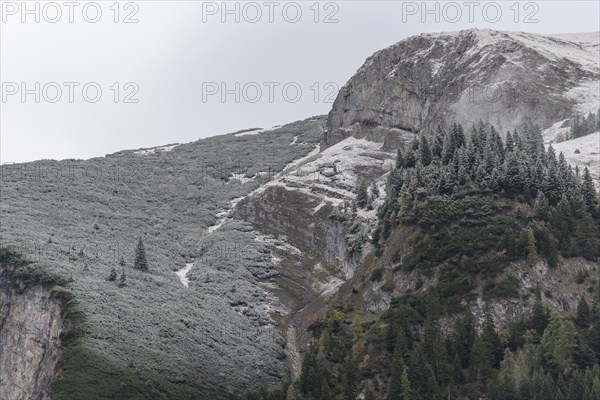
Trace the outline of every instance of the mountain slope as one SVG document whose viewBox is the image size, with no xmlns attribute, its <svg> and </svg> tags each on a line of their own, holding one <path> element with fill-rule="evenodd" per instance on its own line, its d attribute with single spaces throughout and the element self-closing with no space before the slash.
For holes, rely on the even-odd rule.
<svg viewBox="0 0 600 400">
<path fill-rule="evenodd" d="M 318 117 L 254 135 L 231 134 L 180 145 L 142 151 L 125 151 L 90 160 L 41 161 L 19 165 L 3 165 L 0 208 L 2 245 L 13 247 L 36 265 L 68 281 L 65 288 L 74 298 L 85 319 L 79 328 L 81 333 L 75 342 L 65 349 L 59 378 L 52 391 L 54 397 L 63 399 L 123 396 L 130 398 L 188 398 L 192 396 L 219 398 L 261 385 L 278 383 L 289 376 L 283 360 L 284 342 L 269 313 L 278 300 L 259 283 L 274 273 L 274 265 L 263 244 L 257 241 L 248 224 L 222 219 L 232 204 L 273 178 L 286 164 L 305 155 L 315 148 L 323 131 L 324 118 Z M 145 244 L 149 267 L 148 273 L 133 269 L 134 249 L 140 236 Z M 185 287 L 175 272 L 192 262 L 191 277 L 200 276 Z M 9 381 L 1 380 L 0 391 L 12 398 L 24 397 Z M 125 278 L 125 286 L 107 280 L 113 267 Z M 2 371 L 17 368 L 12 359 L 3 357 Z M 18 298 L 3 296 L 1 308 L 17 304 Z M 21 372 L 35 381 L 36 370 L 33 365 Z M 49 391 L 46 384 L 33 398 Z M 9 327 L 0 324 L 0 332 L 3 336 Z M 24 336 L 35 339 L 35 333 L 22 332 Z M 12 314 L 11 320 L 26 317 Z"/>
<path fill-rule="evenodd" d="M 432 132 L 440 125 L 458 122 L 467 128 L 481 120 L 495 124 L 502 132 L 513 129 L 527 118 L 544 129 L 556 122 L 573 116 L 576 111 L 583 113 L 595 111 L 599 101 L 599 34 L 541 35 L 518 32 L 503 32 L 487 30 L 467 30 L 458 32 L 420 35 L 411 37 L 373 54 L 340 91 L 328 119 L 328 130 L 322 142 L 322 147 L 328 147 L 349 136 L 368 137 L 393 147 L 395 137 L 399 129 L 415 132 L 427 131 Z"/>
</svg>

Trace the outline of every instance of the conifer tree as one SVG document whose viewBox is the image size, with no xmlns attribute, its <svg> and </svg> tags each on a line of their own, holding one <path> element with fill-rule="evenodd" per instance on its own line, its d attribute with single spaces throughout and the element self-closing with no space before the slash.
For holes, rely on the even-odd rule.
<svg viewBox="0 0 600 400">
<path fill-rule="evenodd" d="M 496 331 L 494 320 L 491 310 L 487 303 L 484 308 L 484 320 L 481 337 L 484 344 L 489 350 L 489 354 L 491 355 L 491 366 L 495 368 L 499 366 L 502 356 L 503 351 L 500 339 Z"/>
<path fill-rule="evenodd" d="M 126 284 L 126 276 L 124 268 L 123 267 L 119 280 L 119 287 L 124 287 Z"/>
<path fill-rule="evenodd" d="M 369 197 L 368 196 L 367 187 L 364 181 L 361 180 L 359 184 L 357 189 L 356 204 L 358 208 L 364 208 L 367 206 Z"/>
<path fill-rule="evenodd" d="M 407 168 L 414 168 L 416 164 L 417 158 L 414 150 L 409 149 L 405 155 L 404 160 L 404 167 Z"/>
<path fill-rule="evenodd" d="M 588 168 L 585 167 L 583 175 L 583 180 L 581 188 L 581 193 L 583 197 L 584 201 L 590 212 L 593 212 L 595 205 L 595 197 L 596 193 L 594 185 Z"/>
<path fill-rule="evenodd" d="M 538 190 L 536 199 L 534 204 L 533 213 L 533 219 L 540 221 L 547 221 L 550 215 L 549 212 L 549 204 L 547 198 L 541 190 Z"/>
<path fill-rule="evenodd" d="M 511 131 L 507 131 L 506 137 L 506 141 L 505 145 L 506 153 L 512 153 L 514 150 L 514 141 L 513 137 L 510 132 Z"/>
<path fill-rule="evenodd" d="M 420 158 L 421 163 L 425 166 L 427 166 L 431 163 L 432 159 L 432 154 L 429 143 L 427 139 L 424 135 L 421 135 L 419 148 Z"/>
<path fill-rule="evenodd" d="M 143 271 L 148 271 L 148 265 L 146 257 L 145 248 L 141 238 L 140 236 L 135 251 L 134 268 Z"/>
<path fill-rule="evenodd" d="M 541 299 L 538 292 L 538 295 L 533 307 L 531 320 L 532 328 L 541 336 L 546 328 L 549 322 L 549 316 L 547 308 L 542 304 Z"/>
<path fill-rule="evenodd" d="M 117 272 L 116 268 L 113 266 L 111 269 L 108 279 L 108 281 L 116 281 L 118 275 Z"/>
<path fill-rule="evenodd" d="M 396 165 L 396 169 L 401 169 L 405 167 L 404 157 L 403 153 L 401 149 L 398 149 L 397 152 Z"/>
<path fill-rule="evenodd" d="M 434 137 L 433 142 L 431 148 L 432 157 L 435 158 L 440 159 L 442 155 L 443 149 L 443 142 L 445 134 L 442 131 L 440 127 L 438 127 L 438 129 Z"/>
<path fill-rule="evenodd" d="M 402 400 L 413 400 L 412 391 L 407 368 L 404 368 L 404 369 L 401 376 L 401 382 Z"/>
<path fill-rule="evenodd" d="M 577 350 L 577 333 L 573 324 L 571 321 L 564 321 L 555 313 L 551 318 L 549 325 L 545 330 L 540 344 L 543 358 L 547 366 L 553 371 L 557 373 L 570 374 L 576 366 L 574 358 Z"/>
<path fill-rule="evenodd" d="M 405 369 L 402 357 L 399 351 L 396 351 L 392 361 L 391 376 L 388 388 L 387 399 L 392 400 L 403 400 L 402 385 L 402 379 L 403 373 Z"/>
<path fill-rule="evenodd" d="M 589 306 L 587 302 L 583 296 L 581 296 L 577 309 L 577 315 L 575 321 L 575 323 L 579 328 L 586 329 L 590 326 L 590 310 Z"/>
</svg>

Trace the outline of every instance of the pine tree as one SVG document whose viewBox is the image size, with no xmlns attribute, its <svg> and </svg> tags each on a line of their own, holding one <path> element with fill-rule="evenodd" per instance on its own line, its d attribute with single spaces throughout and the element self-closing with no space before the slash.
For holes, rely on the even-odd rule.
<svg viewBox="0 0 600 400">
<path fill-rule="evenodd" d="M 540 344 L 543 358 L 547 366 L 557 373 L 570 374 L 576 366 L 574 358 L 577 350 L 577 345 L 578 341 L 577 334 L 575 327 L 571 321 L 562 321 L 558 314 L 553 314 L 549 324 L 545 330 Z"/>
<path fill-rule="evenodd" d="M 511 131 L 507 131 L 506 137 L 506 141 L 505 145 L 506 153 L 511 153 L 515 150 L 514 149 L 515 146 L 513 137 L 510 132 Z"/>
<path fill-rule="evenodd" d="M 584 201 L 590 212 L 592 212 L 595 208 L 595 197 L 596 193 L 593 181 L 590 174 L 589 169 L 585 167 L 583 175 L 583 180 L 581 188 L 581 193 L 583 197 Z"/>
<path fill-rule="evenodd" d="M 356 397 L 356 384 L 358 371 L 357 370 L 356 364 L 352 357 L 348 356 L 344 364 L 343 369 L 343 380 L 342 391 L 344 400 L 354 400 Z"/>
<path fill-rule="evenodd" d="M 431 163 L 432 159 L 432 154 L 429 143 L 427 139 L 424 135 L 421 135 L 419 148 L 420 158 L 421 163 L 425 166 L 427 166 Z"/>
<path fill-rule="evenodd" d="M 547 198 L 541 190 L 538 190 L 536 199 L 534 204 L 533 213 L 533 219 L 540 221 L 547 221 L 549 217 L 549 204 Z"/>
<path fill-rule="evenodd" d="M 120 267 L 121 266 L 125 266 L 125 261 L 122 255 L 119 262 Z"/>
<path fill-rule="evenodd" d="M 396 169 L 401 169 L 405 167 L 404 155 L 401 149 L 398 149 L 397 152 L 396 165 Z"/>
<path fill-rule="evenodd" d="M 489 350 L 489 354 L 492 356 L 491 365 L 492 367 L 497 368 L 499 365 L 502 357 L 503 351 L 500 339 L 496 331 L 494 320 L 491 310 L 487 303 L 484 308 L 484 321 L 482 331 L 482 340 L 485 345 Z"/>
<path fill-rule="evenodd" d="M 369 197 L 368 196 L 367 187 L 364 181 L 361 180 L 358 186 L 356 200 L 356 204 L 358 208 L 364 208 L 367 206 Z"/>
<path fill-rule="evenodd" d="M 414 168 L 416 164 L 417 158 L 414 150 L 409 149 L 405 155 L 404 160 L 404 167 L 407 168 Z"/>
<path fill-rule="evenodd" d="M 391 376 L 388 388 L 387 399 L 392 400 L 403 400 L 402 385 L 402 380 L 403 374 L 405 369 L 402 357 L 400 351 L 396 351 L 392 361 Z"/>
<path fill-rule="evenodd" d="M 379 188 L 376 182 L 375 184 L 374 182 L 373 187 L 371 192 L 374 199 L 378 199 L 380 197 L 380 193 Z"/>
<path fill-rule="evenodd" d="M 541 299 L 538 294 L 536 301 L 533 306 L 532 312 L 531 323 L 532 328 L 541 336 L 546 328 L 549 322 L 549 314 L 547 308 L 542 304 Z"/>
<path fill-rule="evenodd" d="M 116 281 L 118 273 L 115 267 L 112 267 L 108 278 L 108 281 Z"/>
<path fill-rule="evenodd" d="M 467 310 L 464 315 L 456 320 L 454 332 L 453 345 L 454 351 L 459 357 L 463 368 L 468 368 L 470 364 L 470 354 L 475 338 L 474 320 L 473 315 L 470 310 Z"/>
<path fill-rule="evenodd" d="M 545 174 L 541 185 L 544 193 L 547 198 L 552 205 L 556 205 L 560 200 L 563 193 L 562 186 L 558 176 L 556 168 L 548 168 Z"/>
<path fill-rule="evenodd" d="M 145 248 L 141 238 L 140 236 L 135 251 L 134 268 L 143 271 L 148 271 L 148 265 L 146 257 Z"/>
<path fill-rule="evenodd" d="M 587 302 L 583 296 L 581 296 L 577 309 L 577 315 L 575 321 L 575 323 L 579 328 L 586 329 L 590 326 L 590 310 L 589 306 Z"/>
<path fill-rule="evenodd" d="M 411 400 L 413 399 L 411 386 L 409 379 L 408 372 L 407 368 L 404 368 L 404 369 L 401 376 L 401 384 L 402 400 Z"/>
<path fill-rule="evenodd" d="M 124 287 L 126 284 L 126 276 L 125 271 L 123 268 L 122 270 L 119 281 L 119 287 Z"/>
<path fill-rule="evenodd" d="M 443 147 L 443 143 L 445 135 L 439 126 L 438 125 L 438 129 L 436 133 L 431 147 L 432 153 L 433 158 L 439 159 L 442 157 Z"/>
<path fill-rule="evenodd" d="M 491 376 L 492 368 L 493 356 L 490 349 L 483 341 L 479 335 L 476 335 L 473 344 L 470 357 L 471 361 L 471 365 L 470 369 L 474 380 L 483 387 L 487 379 Z"/>
</svg>

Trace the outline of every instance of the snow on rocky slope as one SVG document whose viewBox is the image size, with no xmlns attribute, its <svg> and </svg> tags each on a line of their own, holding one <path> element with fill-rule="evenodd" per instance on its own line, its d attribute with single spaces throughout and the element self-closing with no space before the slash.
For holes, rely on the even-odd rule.
<svg viewBox="0 0 600 400">
<path fill-rule="evenodd" d="M 588 167 L 592 176 L 595 181 L 598 188 L 600 189 L 600 132 L 596 132 L 582 137 L 558 143 L 553 145 L 557 153 L 562 152 L 569 163 L 574 166 L 579 166 L 580 170 L 586 167 Z"/>
<path fill-rule="evenodd" d="M 423 34 L 411 37 L 375 53 L 365 63 L 340 91 L 328 119 L 328 130 L 321 145 L 324 149 L 350 136 L 366 137 L 392 148 L 399 129 L 414 132 L 431 131 L 442 125 L 457 121 L 468 127 L 481 119 L 501 127 L 503 131 L 514 128 L 529 118 L 545 129 L 559 121 L 572 117 L 575 112 L 586 113 L 599 107 L 600 48 L 598 44 L 598 32 L 577 34 L 551 35 L 473 29 L 448 33 Z"/>
</svg>

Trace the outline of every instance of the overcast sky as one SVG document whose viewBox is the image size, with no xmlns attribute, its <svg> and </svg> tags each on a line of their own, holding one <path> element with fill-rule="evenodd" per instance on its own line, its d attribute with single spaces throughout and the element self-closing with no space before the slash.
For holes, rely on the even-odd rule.
<svg viewBox="0 0 600 400">
<path fill-rule="evenodd" d="M 253 127 L 269 127 L 329 112 L 336 90 L 346 82 L 372 53 L 409 36 L 421 33 L 476 28 L 552 33 L 599 31 L 599 1 L 548 1 L 520 2 L 516 8 L 513 1 L 475 2 L 471 9 L 463 2 L 428 2 L 429 14 L 423 14 L 422 2 L 381 1 L 289 2 L 228 2 L 225 11 L 222 2 L 178 1 L 150 1 L 120 2 L 117 8 L 112 1 L 94 3 L 82 1 L 72 8 L 61 1 L 48 5 L 32 1 L 27 2 L 30 13 L 24 12 L 21 2 L 1 1 L 2 21 L 0 32 L 0 80 L 2 84 L 2 101 L 0 105 L 0 162 L 19 162 L 39 159 L 90 158 L 122 150 L 194 141 L 201 138 Z"/>
</svg>

